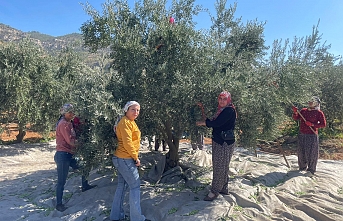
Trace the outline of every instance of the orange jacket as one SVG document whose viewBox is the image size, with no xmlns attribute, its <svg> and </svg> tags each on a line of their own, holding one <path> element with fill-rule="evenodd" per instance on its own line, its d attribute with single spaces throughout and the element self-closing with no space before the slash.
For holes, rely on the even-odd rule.
<svg viewBox="0 0 343 221">
<path fill-rule="evenodd" d="M 116 134 L 118 141 L 118 146 L 116 150 L 115 151 L 114 155 L 120 158 L 137 160 L 138 158 L 138 154 L 140 146 L 141 133 L 135 121 L 133 121 L 129 120 L 125 115 L 119 122 L 116 128 Z"/>
</svg>

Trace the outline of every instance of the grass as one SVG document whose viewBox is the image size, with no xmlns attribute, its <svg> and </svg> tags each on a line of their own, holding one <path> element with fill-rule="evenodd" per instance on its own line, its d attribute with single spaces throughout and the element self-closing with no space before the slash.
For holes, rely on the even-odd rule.
<svg viewBox="0 0 343 221">
<path fill-rule="evenodd" d="M 240 205 L 235 205 L 234 207 L 234 211 L 241 212 L 243 211 L 243 207 L 239 206 Z"/>
<path fill-rule="evenodd" d="M 339 195 L 340 194 L 343 194 L 343 187 L 339 187 L 337 191 Z"/>
<path fill-rule="evenodd" d="M 299 191 L 295 193 L 297 196 L 301 196 L 306 194 L 306 193 L 302 191 Z"/>
<path fill-rule="evenodd" d="M 187 214 L 183 215 L 184 216 L 189 216 L 194 215 L 200 212 L 198 211 L 200 210 L 194 210 L 192 211 Z"/>
<path fill-rule="evenodd" d="M 66 193 L 63 195 L 63 199 L 66 201 L 68 201 L 73 195 L 73 193 Z"/>
<path fill-rule="evenodd" d="M 257 197 L 258 199 L 258 193 L 257 192 L 253 194 L 252 194 L 247 198 L 252 199 L 254 199 L 256 203 L 259 203 Z"/>
<path fill-rule="evenodd" d="M 200 186 L 199 186 L 191 188 L 191 191 L 194 193 L 196 193 L 205 189 L 207 187 L 204 185 Z"/>
<path fill-rule="evenodd" d="M 49 216 L 52 211 L 54 211 L 55 208 L 53 207 L 48 207 L 50 208 L 46 208 L 44 215 L 47 216 Z"/>
<path fill-rule="evenodd" d="M 175 213 L 179 210 L 178 209 L 173 207 L 173 208 L 168 211 L 168 215 L 170 215 Z"/>
</svg>

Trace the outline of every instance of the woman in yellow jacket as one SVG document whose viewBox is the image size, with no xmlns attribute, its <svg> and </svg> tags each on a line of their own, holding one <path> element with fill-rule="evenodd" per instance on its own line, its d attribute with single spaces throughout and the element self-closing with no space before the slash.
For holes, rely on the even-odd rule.
<svg viewBox="0 0 343 221">
<path fill-rule="evenodd" d="M 140 160 L 138 157 L 140 146 L 141 133 L 135 121 L 139 114 L 140 110 L 140 106 L 138 102 L 134 101 L 128 101 L 124 108 L 125 116 L 122 117 L 115 129 L 116 134 L 118 141 L 118 146 L 112 159 L 114 165 L 118 171 L 118 183 L 113 202 L 110 217 L 111 220 L 119 220 L 124 219 L 125 216 L 123 208 L 123 202 L 126 188 L 129 187 L 130 220 L 135 221 L 150 221 L 141 214 L 140 197 L 140 180 L 137 167 L 140 166 Z"/>
</svg>

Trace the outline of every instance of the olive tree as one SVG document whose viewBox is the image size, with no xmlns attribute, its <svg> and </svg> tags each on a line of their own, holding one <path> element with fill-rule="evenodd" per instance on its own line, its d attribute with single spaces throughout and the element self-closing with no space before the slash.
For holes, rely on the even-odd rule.
<svg viewBox="0 0 343 221">
<path fill-rule="evenodd" d="M 249 95 L 248 86 L 252 82 L 251 78 L 259 73 L 255 70 L 264 49 L 263 30 L 263 23 L 250 22 L 245 25 L 238 19 L 234 19 L 235 7 L 226 8 L 226 1 L 216 1 L 216 15 L 212 17 L 213 25 L 208 31 L 196 31 L 193 18 L 202 8 L 194 5 L 194 1 L 173 1 L 170 9 L 166 10 L 166 1 L 153 1 L 147 0 L 136 4 L 132 11 L 126 1 L 120 1 L 108 2 L 103 5 L 103 11 L 102 15 L 87 4 L 86 9 L 93 19 L 83 24 L 81 28 L 86 46 L 92 51 L 96 51 L 101 48 L 107 48 L 111 49 L 112 66 L 118 73 L 117 78 L 113 78 L 112 87 L 108 88 L 112 92 L 114 99 L 123 101 L 122 105 L 128 100 L 136 100 L 141 103 L 142 112 L 138 121 L 145 134 L 152 135 L 157 133 L 162 134 L 170 149 L 167 155 L 167 168 L 176 166 L 178 162 L 178 155 L 179 141 L 183 132 L 195 126 L 194 117 L 189 113 L 199 101 L 205 104 L 210 115 L 214 113 L 213 109 L 207 107 L 216 107 L 216 97 L 221 90 L 229 90 L 241 105 L 241 109 L 247 108 L 250 103 L 243 100 Z M 168 19 L 171 15 L 176 17 L 176 23 L 170 23 Z M 249 130 L 256 131 L 252 126 Z"/>
<path fill-rule="evenodd" d="M 112 68 L 117 71 L 118 77 L 113 80 L 113 87 L 107 89 L 113 92 L 114 100 L 122 101 L 121 105 L 130 100 L 137 100 L 141 105 L 141 115 L 138 120 L 141 128 L 147 129 L 145 134 L 159 132 L 165 139 L 169 147 L 167 166 L 172 167 L 178 165 L 178 151 L 180 138 L 188 123 L 188 111 L 195 93 L 192 80 L 200 69 L 197 60 L 197 50 L 200 38 L 199 33 L 195 30 L 192 15 L 197 13 L 197 8 L 193 5 L 193 1 L 173 2 L 172 10 L 165 9 L 166 1 L 144 1 L 144 4 L 137 3 L 132 11 L 124 0 L 104 3 L 104 11 L 102 16 L 88 5 L 87 12 L 92 16 L 93 20 L 83 24 L 81 29 L 87 46 L 94 50 L 104 47 L 111 47 Z M 175 15 L 178 19 L 176 23 L 170 23 L 168 19 L 169 15 Z"/>
<path fill-rule="evenodd" d="M 49 132 L 51 128 L 51 123 L 56 116 L 54 113 L 58 106 L 55 95 L 59 93 L 59 84 L 54 78 L 54 63 L 52 58 L 40 48 L 36 45 L 28 40 L 24 40 L 17 44 L 13 43 L 5 43 L 0 45 L 0 80 L 1 88 L 0 96 L 1 102 L 0 106 L 1 120 L 2 124 L 11 122 L 18 123 L 19 127 L 19 133 L 16 140 L 21 143 L 25 135 L 26 126 L 29 126 L 41 132 Z"/>
<path fill-rule="evenodd" d="M 111 90 L 107 90 L 112 86 L 113 79 L 117 79 L 117 73 L 109 67 L 110 60 L 106 54 L 100 53 L 97 56 L 99 66 L 89 67 L 85 65 L 80 70 L 75 76 L 78 80 L 74 85 L 74 92 L 71 101 L 75 106 L 77 116 L 81 119 L 80 137 L 78 137 L 78 144 L 77 155 L 84 161 L 83 171 L 86 176 L 92 168 L 96 167 L 102 169 L 111 163 L 111 157 L 117 144 L 113 129 L 113 125 L 118 115 L 122 113 L 119 103 L 114 98 Z"/>
<path fill-rule="evenodd" d="M 343 122 L 343 80 L 342 76 L 343 72 L 343 67 L 341 63 L 337 65 L 333 66 L 324 73 L 323 74 L 323 78 L 321 85 L 321 94 L 322 94 L 321 98 L 322 102 L 321 107 L 325 114 L 329 129 L 336 129 L 338 124 L 340 126 Z"/>
</svg>

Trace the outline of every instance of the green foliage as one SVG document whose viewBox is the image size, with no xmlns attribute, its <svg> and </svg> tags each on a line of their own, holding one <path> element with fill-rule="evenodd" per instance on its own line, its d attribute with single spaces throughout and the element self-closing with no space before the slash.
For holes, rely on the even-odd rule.
<svg viewBox="0 0 343 221">
<path fill-rule="evenodd" d="M 168 215 L 170 215 L 177 212 L 178 209 L 173 207 L 173 208 L 168 211 Z"/>
<path fill-rule="evenodd" d="M 328 125 L 329 129 L 333 129 L 343 122 L 343 77 L 342 79 L 343 73 L 343 66 L 341 63 L 340 65 L 328 67 L 326 71 L 322 73 L 322 81 L 320 85 L 321 92 L 322 96 L 321 98 L 323 102 L 322 101 L 321 107 L 325 112 Z"/>
<path fill-rule="evenodd" d="M 100 66 L 92 68 L 84 66 L 79 68 L 79 70 L 72 76 L 75 80 L 71 82 L 72 93 L 69 101 L 75 105 L 76 113 L 85 124 L 83 126 L 81 136 L 78 140 L 80 144 L 77 153 L 84 163 L 83 171 L 84 175 L 88 175 L 88 172 L 93 168 L 102 168 L 111 165 L 111 157 L 117 144 L 115 139 L 115 135 L 113 129 L 113 125 L 118 114 L 122 113 L 121 109 L 118 104 L 113 98 L 112 92 L 108 90 L 108 88 L 116 74 L 112 69 L 106 68 L 109 61 L 105 54 L 98 58 Z"/>
<path fill-rule="evenodd" d="M 117 72 L 117 78 L 113 78 L 107 90 L 111 91 L 115 101 L 137 100 L 141 105 L 141 115 L 137 121 L 145 135 L 151 135 L 160 134 L 167 142 L 173 159 L 177 161 L 178 141 L 185 130 L 195 130 L 195 124 L 194 117 L 189 114 L 189 110 L 199 101 L 203 102 L 209 113 L 214 113 L 217 105 L 216 100 L 218 93 L 225 89 L 235 92 L 233 95 L 237 102 L 242 104 L 242 111 L 249 101 L 239 97 L 244 94 L 248 95 L 246 81 L 251 82 L 252 63 L 257 64 L 256 58 L 260 57 L 264 49 L 262 36 L 263 30 L 263 25 L 255 22 L 250 22 L 246 25 L 241 24 L 239 20 L 233 20 L 235 7 L 225 8 L 226 1 L 218 1 L 217 18 L 213 18 L 214 24 L 209 33 L 196 31 L 192 17 L 199 12 L 200 7 L 194 5 L 194 1 L 173 2 L 170 10 L 165 9 L 166 1 L 144 1 L 136 4 L 134 9 L 131 11 L 126 1 L 108 2 L 104 4 L 103 16 L 89 5 L 85 7 L 92 19 L 81 26 L 86 45 L 93 51 L 105 47 L 111 47 L 112 66 Z M 176 24 L 170 24 L 167 17 L 171 15 L 176 15 L 177 19 Z M 255 132 L 258 125 L 250 125 Z M 264 120 L 265 124 L 272 122 Z M 259 74 L 255 70 L 254 74 Z"/>
<path fill-rule="evenodd" d="M 282 134 L 285 135 L 293 136 L 297 136 L 297 135 L 299 131 L 299 125 L 296 123 L 292 124 L 285 125 L 287 126 L 282 130 Z"/>
<path fill-rule="evenodd" d="M 240 145 L 246 147 L 252 147 L 258 138 L 271 140 L 284 133 L 295 135 L 298 129 L 296 123 L 280 130 L 281 126 L 290 121 L 291 106 L 304 107 L 310 96 L 319 95 L 322 101 L 321 107 L 326 115 L 330 130 L 320 130 L 320 136 L 334 136 L 343 121 L 343 100 L 342 62 L 335 64 L 337 58 L 328 53 L 329 46 L 321 45 L 321 36 L 316 25 L 313 29 L 312 34 L 306 37 L 274 41 L 269 57 L 266 57 L 266 47 L 264 43 L 264 23 L 256 20 L 243 24 L 235 15 L 237 4 L 227 7 L 225 0 L 216 0 L 216 13 L 211 16 L 212 26 L 207 30 L 197 31 L 192 18 L 202 10 L 206 10 L 195 4 L 193 0 L 173 1 L 168 9 L 164 0 L 158 1 L 151 0 L 139 1 L 132 10 L 125 0 L 104 3 L 102 13 L 98 12 L 87 3 L 84 10 L 92 17 L 80 27 L 85 46 L 92 52 L 102 52 L 88 56 L 98 61 L 88 65 L 89 59 L 78 52 L 79 48 L 73 45 L 65 48 L 53 56 L 43 52 L 41 48 L 27 40 L 17 43 L 0 43 L 0 52 L 0 102 L 1 123 L 18 122 L 23 132 L 28 123 L 39 131 L 50 131 L 57 119 L 59 107 L 64 103 L 74 103 L 78 115 L 87 123 L 79 140 L 80 146 L 77 155 L 85 162 L 84 175 L 93 167 L 109 165 L 111 155 L 117 144 L 114 137 L 113 126 L 117 116 L 122 113 L 121 107 L 129 100 L 137 100 L 141 105 L 141 113 L 137 121 L 143 136 L 157 135 L 166 140 L 170 151 L 167 156 L 173 161 L 170 165 L 175 166 L 178 159 L 178 149 L 180 136 L 186 131 L 193 135 L 200 131 L 208 135 L 209 129 L 196 127 L 194 122 L 202 118 L 201 109 L 197 107 L 197 102 L 203 102 L 207 117 L 211 117 L 216 111 L 218 94 L 224 90 L 229 90 L 238 113 L 236 129 Z M 49 40 L 49 37 L 32 31 L 31 35 Z M 177 22 L 171 25 L 168 21 L 169 16 L 175 16 Z M 63 38 L 70 39 L 79 37 L 74 33 Z"/>
<path fill-rule="evenodd" d="M 40 33 L 36 31 L 31 31 L 33 32 L 29 32 L 27 33 L 31 36 L 30 37 L 38 39 L 42 41 L 52 41 L 56 38 L 55 37 L 48 35 Z"/>
<path fill-rule="evenodd" d="M 33 43 L 27 40 L 25 40 L 17 44 L 12 43 L 0 44 L 0 84 L 3 89 L 0 93 L 0 110 L 2 123 L 15 122 L 19 124 L 20 133 L 23 133 L 27 124 L 30 124 L 32 128 L 41 132 L 50 130 L 52 120 L 57 116 L 54 113 L 57 108 L 55 96 L 59 90 L 59 83 L 55 80 L 53 75 L 54 71 L 54 64 L 52 58 Z M 21 141 L 23 136 L 17 139 Z"/>
<path fill-rule="evenodd" d="M 92 22 L 85 23 L 82 27 L 86 45 L 92 50 L 109 45 L 111 49 L 112 66 L 117 72 L 119 78 L 114 78 L 108 90 L 112 92 L 113 98 L 118 102 L 132 100 L 137 100 L 141 105 L 141 115 L 138 121 L 140 126 L 146 135 L 162 134 L 170 147 L 177 152 L 178 146 L 172 147 L 177 143 L 187 124 L 187 111 L 194 102 L 190 99 L 194 93 L 192 80 L 197 69 L 194 65 L 198 63 L 196 56 L 197 33 L 192 26 L 191 16 L 194 12 L 192 1 L 186 1 L 178 4 L 174 2 L 173 11 L 168 12 L 165 8 L 165 2 L 146 1 L 142 4 L 137 4 L 132 12 L 125 1 L 117 1 L 113 3 L 105 3 L 103 17 L 89 8 L 88 12 L 93 18 Z M 179 14 L 177 25 L 168 23 L 167 14 Z"/>
<path fill-rule="evenodd" d="M 192 1 L 173 2 L 170 9 L 166 9 L 166 2 L 148 0 L 136 3 L 132 10 L 125 1 L 105 2 L 102 15 L 87 4 L 85 9 L 93 19 L 81 25 L 86 46 L 92 51 L 107 47 L 111 49 L 112 68 L 116 71 L 106 88 L 106 93 L 111 92 L 113 100 L 121 106 L 128 100 L 137 100 L 141 105 L 141 116 L 137 120 L 144 135 L 150 136 L 155 135 L 162 136 L 170 146 L 171 158 L 177 161 L 178 140 L 184 131 L 196 133 L 195 121 L 200 117 L 195 113 L 190 113 L 198 101 L 204 104 L 208 117 L 215 112 L 217 94 L 223 90 L 230 91 L 238 112 L 237 130 L 240 144 L 247 147 L 255 146 L 257 138 L 273 138 L 281 135 L 280 125 L 289 120 L 292 102 L 299 104 L 307 101 L 308 97 L 321 92 L 321 79 L 327 79 L 321 73 L 327 73 L 328 68 L 333 66 L 334 57 L 327 52 L 328 46 L 320 45 L 318 26 L 313 28 L 312 34 L 304 38 L 296 38 L 290 45 L 288 38 L 283 45 L 281 41 L 275 40 L 269 60 L 266 60 L 263 34 L 264 24 L 252 20 L 243 25 L 240 19 L 235 19 L 236 4 L 227 8 L 226 1 L 216 1 L 216 14 L 210 17 L 213 23 L 208 31 L 196 31 L 192 19 L 201 8 Z M 168 20 L 169 15 L 176 15 L 176 24 L 170 24 Z"/>
</svg>

